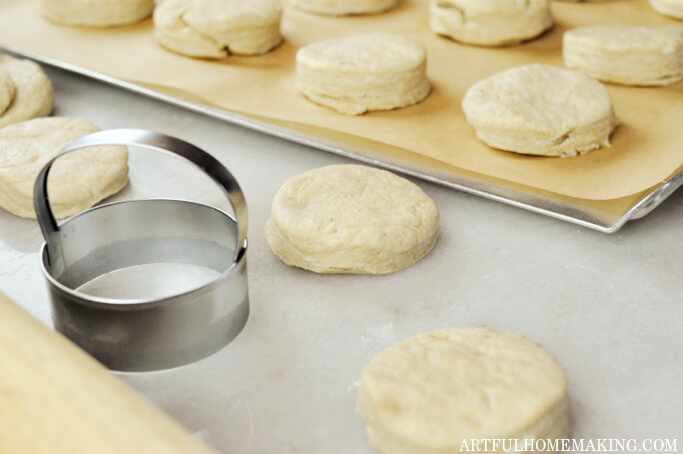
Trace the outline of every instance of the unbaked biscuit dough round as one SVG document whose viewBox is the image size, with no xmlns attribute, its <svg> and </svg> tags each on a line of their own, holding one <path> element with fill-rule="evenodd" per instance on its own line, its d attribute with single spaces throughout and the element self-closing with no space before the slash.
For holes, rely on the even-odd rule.
<svg viewBox="0 0 683 454">
<path fill-rule="evenodd" d="M 568 68 L 579 69 L 602 81 L 645 86 L 668 85 L 683 79 L 683 27 L 602 26 L 600 27 L 580 27 L 565 32 L 563 39 L 563 53 L 565 64 Z"/>
<path fill-rule="evenodd" d="M 439 213 L 436 204 L 416 185 L 387 171 L 359 165 L 335 165 L 309 171 L 286 181 L 276 195 L 272 205 L 272 213 L 265 226 L 266 239 L 272 250 L 284 263 L 320 273 L 386 274 L 402 269 L 418 261 L 432 249 L 438 236 Z"/>
<path fill-rule="evenodd" d="M 51 22 L 62 25 L 72 26 L 105 27 L 124 25 L 138 22 L 150 16 L 154 8 L 154 0 L 42 0 L 42 8 L 43 16 Z"/>
<path fill-rule="evenodd" d="M 10 102 L 3 111 L 0 104 L 0 128 L 7 125 L 37 117 L 48 115 L 52 111 L 53 103 L 53 88 L 50 81 L 40 66 L 32 61 L 16 59 L 8 56 L 0 56 L 0 73 L 4 73 L 10 80 L 6 82 L 6 89 L 11 97 Z M 4 97 L 2 93 L 3 89 L 0 86 L 0 98 Z M 11 87 L 7 88 L 10 83 Z"/>
<path fill-rule="evenodd" d="M 290 0 L 289 3 L 298 8 L 307 11 L 327 15 L 355 15 L 380 13 L 391 9 L 398 5 L 401 0 Z"/>
<path fill-rule="evenodd" d="M 609 137 L 617 123 L 613 110 L 611 98 L 607 90 L 602 84 L 583 72 L 539 64 L 531 64 L 506 70 L 476 83 L 467 91 L 462 104 L 468 123 L 474 127 L 478 138 L 491 147 L 524 154 L 568 157 L 585 153 L 609 144 Z"/>
<path fill-rule="evenodd" d="M 462 452 L 463 445 L 471 447 L 471 440 L 492 439 L 566 439 L 569 429 L 569 414 L 566 378 L 562 369 L 552 356 L 537 344 L 520 335 L 481 328 L 455 328 L 419 335 L 383 351 L 373 358 L 362 372 L 356 410 L 365 422 L 370 442 L 382 454 L 446 454 Z"/>
<path fill-rule="evenodd" d="M 35 219 L 33 192 L 35 181 L 42 167 L 67 144 L 77 138 L 99 130 L 97 127 L 85 121 L 61 117 L 36 118 L 0 129 L 0 208 L 22 217 Z M 52 168 L 48 177 L 48 192 L 53 210 L 57 218 L 68 217 L 91 207 L 101 200 L 116 193 L 126 185 L 128 169 L 127 164 L 127 148 L 108 146 L 106 147 L 93 147 L 72 152 L 58 159 Z"/>
<path fill-rule="evenodd" d="M 419 102 L 428 96 L 431 86 L 426 75 L 426 51 L 420 43 L 407 36 L 390 33 L 371 33 L 317 42 L 304 47 L 297 52 L 296 61 L 296 84 L 299 91 L 313 102 L 329 107 L 348 115 L 358 115 L 368 111 L 387 110 L 408 106 Z"/>
<path fill-rule="evenodd" d="M 553 21 L 549 0 L 430 0 L 430 29 L 437 34 L 446 36 L 464 43 L 486 46 L 496 46 L 516 44 L 537 37 L 553 25 Z"/>
<path fill-rule="evenodd" d="M 223 58 L 231 54 L 256 55 L 266 53 L 281 43 L 280 22 L 282 9 L 281 0 L 166 0 L 157 6 L 154 13 L 154 31 L 157 41 L 165 48 L 184 55 L 196 57 Z"/>
<path fill-rule="evenodd" d="M 10 75 L 4 68 L 0 67 L 0 116 L 2 116 L 12 103 L 14 99 L 16 91 L 13 81 Z"/>
<path fill-rule="evenodd" d="M 650 0 L 650 4 L 654 10 L 658 12 L 663 15 L 678 19 L 683 19 L 683 0 Z"/>
</svg>

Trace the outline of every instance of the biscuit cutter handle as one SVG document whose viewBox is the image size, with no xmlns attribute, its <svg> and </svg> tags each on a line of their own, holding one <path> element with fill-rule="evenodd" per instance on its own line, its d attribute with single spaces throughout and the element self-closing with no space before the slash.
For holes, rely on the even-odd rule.
<svg viewBox="0 0 683 454">
<path fill-rule="evenodd" d="M 245 197 L 237 181 L 227 168 L 211 155 L 199 148 L 189 143 L 173 137 L 140 129 L 114 129 L 99 131 L 79 138 L 67 145 L 43 167 L 36 180 L 34 191 L 34 202 L 37 219 L 46 242 L 48 263 L 59 260 L 62 255 L 60 235 L 60 228 L 55 218 L 47 193 L 47 180 L 50 170 L 56 159 L 65 154 L 78 149 L 95 146 L 131 146 L 178 155 L 193 163 L 214 180 L 223 191 L 233 208 L 237 225 L 237 241 L 233 260 L 237 262 L 246 251 L 248 215 Z"/>
</svg>

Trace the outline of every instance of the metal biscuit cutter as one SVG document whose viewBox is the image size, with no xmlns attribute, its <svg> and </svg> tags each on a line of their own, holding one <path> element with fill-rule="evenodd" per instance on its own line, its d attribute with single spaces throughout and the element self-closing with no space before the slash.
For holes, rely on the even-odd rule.
<svg viewBox="0 0 683 454">
<path fill-rule="evenodd" d="M 249 311 L 246 258 L 247 209 L 244 196 L 235 178 L 220 162 L 199 148 L 176 138 L 143 130 L 120 129 L 100 131 L 80 138 L 69 144 L 43 168 L 36 181 L 34 199 L 37 216 L 45 241 L 41 249 L 42 269 L 48 283 L 54 323 L 57 329 L 109 368 L 122 371 L 144 371 L 171 368 L 201 359 L 217 351 L 232 341 L 244 327 Z M 215 207 L 182 200 L 152 199 L 116 202 L 94 207 L 57 224 L 47 194 L 47 178 L 54 161 L 60 156 L 77 149 L 104 145 L 118 145 L 154 150 L 178 155 L 195 164 L 221 187 L 233 207 L 235 218 Z M 197 265 L 215 270 L 219 275 L 206 284 L 183 293 L 156 299 L 113 299 L 94 296 L 76 290 L 82 285 L 109 272 L 133 266 L 152 263 L 177 263 Z"/>
</svg>

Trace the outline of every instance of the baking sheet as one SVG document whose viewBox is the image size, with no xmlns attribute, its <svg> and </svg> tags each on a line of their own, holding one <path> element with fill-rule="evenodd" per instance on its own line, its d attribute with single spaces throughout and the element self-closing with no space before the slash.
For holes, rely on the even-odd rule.
<svg viewBox="0 0 683 454">
<path fill-rule="evenodd" d="M 213 105 L 235 112 L 310 126 L 355 137 L 361 147 L 376 148 L 377 142 L 400 153 L 420 155 L 457 168 L 576 199 L 606 200 L 629 197 L 655 186 L 674 174 L 683 161 L 683 136 L 677 127 L 683 117 L 683 83 L 664 88 L 640 88 L 609 86 L 621 124 L 613 136 L 611 146 L 578 158 L 564 159 L 521 156 L 490 149 L 478 142 L 463 116 L 459 105 L 466 89 L 477 80 L 511 66 L 534 61 L 561 65 L 560 49 L 562 32 L 575 25 L 606 24 L 638 24 L 661 25 L 677 23 L 652 12 L 646 1 L 606 2 L 591 4 L 552 4 L 558 25 L 540 39 L 521 46 L 499 49 L 464 46 L 435 36 L 428 30 L 426 1 L 406 0 L 396 10 L 384 15 L 347 18 L 331 18 L 312 15 L 286 7 L 283 22 L 284 44 L 270 54 L 259 57 L 232 57 L 219 61 L 190 59 L 164 51 L 153 41 L 151 20 L 132 26 L 103 30 L 70 28 L 51 25 L 40 18 L 36 1 L 0 0 L 0 41 L 4 44 L 77 65 L 130 81 L 186 91 Z M 429 50 L 429 75 L 434 84 L 434 92 L 425 102 L 409 108 L 354 117 L 346 117 L 308 102 L 295 91 L 293 70 L 294 54 L 300 46 L 325 38 L 379 29 L 398 31 L 416 36 Z"/>
<path fill-rule="evenodd" d="M 244 116 L 223 109 L 211 107 L 186 92 L 156 86 L 150 87 L 131 83 L 59 61 L 20 50 L 0 47 L 0 50 L 16 57 L 33 59 L 45 67 L 49 66 L 93 79 L 139 94 L 266 134 L 333 153 L 373 165 L 409 175 L 482 197 L 607 233 L 615 233 L 627 222 L 647 215 L 683 184 L 683 166 L 667 181 L 639 193 L 617 199 L 605 200 L 578 199 L 525 186 L 464 170 L 424 156 L 377 142 L 372 142 L 373 148 L 367 148 L 368 139 L 296 123 L 261 119 L 255 116 Z"/>
</svg>

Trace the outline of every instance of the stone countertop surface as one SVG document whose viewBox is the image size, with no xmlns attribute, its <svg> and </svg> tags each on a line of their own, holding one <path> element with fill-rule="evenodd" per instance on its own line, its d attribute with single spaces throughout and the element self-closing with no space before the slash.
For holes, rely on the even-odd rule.
<svg viewBox="0 0 683 454">
<path fill-rule="evenodd" d="M 174 135 L 208 150 L 231 170 L 244 189 L 249 207 L 249 246 L 248 257 L 251 316 L 242 334 L 227 347 L 211 357 L 188 366 L 162 372 L 118 375 L 221 452 L 240 454 L 311 453 L 372 454 L 361 422 L 354 409 L 359 376 L 365 364 L 380 350 L 419 333 L 448 327 L 483 326 L 523 334 L 540 343 L 558 359 L 568 375 L 574 438 L 678 438 L 679 450 L 683 439 L 681 408 L 683 401 L 683 191 L 679 191 L 644 219 L 630 222 L 617 234 L 607 235 L 414 179 L 437 203 L 441 211 L 440 238 L 433 251 L 415 266 L 387 276 L 320 275 L 286 266 L 272 254 L 262 233 L 274 194 L 287 178 L 324 165 L 353 162 L 347 159 L 244 129 L 55 69 L 47 71 L 56 88 L 56 115 L 83 118 L 103 128 L 137 127 Z M 0 288 L 43 322 L 50 324 L 50 309 L 37 252 L 42 240 L 37 224 L 0 210 Z M 117 198 L 175 196 L 226 206 L 218 190 L 197 172 L 175 158 L 135 151 L 130 157 L 130 184 Z"/>
</svg>

